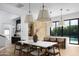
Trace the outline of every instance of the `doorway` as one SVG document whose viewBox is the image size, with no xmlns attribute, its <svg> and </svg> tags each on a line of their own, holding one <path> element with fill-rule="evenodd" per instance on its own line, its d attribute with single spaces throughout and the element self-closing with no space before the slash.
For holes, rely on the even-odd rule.
<svg viewBox="0 0 79 59">
<path fill-rule="evenodd" d="M 4 35 L 8 38 L 6 39 L 10 40 L 10 30 L 8 29 L 4 29 Z"/>
</svg>

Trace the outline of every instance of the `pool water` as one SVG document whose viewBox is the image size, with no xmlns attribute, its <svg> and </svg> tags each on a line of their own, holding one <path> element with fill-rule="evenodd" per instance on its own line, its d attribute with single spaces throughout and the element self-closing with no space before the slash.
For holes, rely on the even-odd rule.
<svg viewBox="0 0 79 59">
<path fill-rule="evenodd" d="M 74 37 L 70 37 L 70 43 L 73 43 L 78 44 L 78 38 Z"/>
</svg>

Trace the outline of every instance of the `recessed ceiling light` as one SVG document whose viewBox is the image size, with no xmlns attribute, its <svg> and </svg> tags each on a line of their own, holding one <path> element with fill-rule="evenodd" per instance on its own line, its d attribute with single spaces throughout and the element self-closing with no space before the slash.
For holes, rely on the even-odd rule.
<svg viewBox="0 0 79 59">
<path fill-rule="evenodd" d="M 52 14 L 52 11 L 50 11 L 50 14 Z"/>
<path fill-rule="evenodd" d="M 66 9 L 66 11 L 70 11 L 70 9 Z"/>
<path fill-rule="evenodd" d="M 19 4 L 16 4 L 16 7 L 21 8 L 25 6 L 21 3 L 17 3 Z"/>
</svg>

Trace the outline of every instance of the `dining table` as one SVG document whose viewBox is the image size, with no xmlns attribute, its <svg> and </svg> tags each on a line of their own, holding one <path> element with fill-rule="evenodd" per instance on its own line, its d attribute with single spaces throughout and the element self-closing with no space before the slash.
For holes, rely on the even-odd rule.
<svg viewBox="0 0 79 59">
<path fill-rule="evenodd" d="M 23 41 L 17 41 L 23 45 L 24 44 L 26 44 L 30 46 L 34 46 L 39 47 L 45 49 L 45 53 L 47 53 L 48 48 L 52 47 L 58 43 L 56 42 L 51 42 L 43 41 L 37 40 L 39 41 L 35 42 L 32 40 L 27 40 Z M 39 51 L 38 54 L 39 56 Z"/>
</svg>

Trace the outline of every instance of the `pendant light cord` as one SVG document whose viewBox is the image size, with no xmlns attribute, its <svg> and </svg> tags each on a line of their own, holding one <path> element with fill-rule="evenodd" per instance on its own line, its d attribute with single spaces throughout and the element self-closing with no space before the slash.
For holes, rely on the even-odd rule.
<svg viewBox="0 0 79 59">
<path fill-rule="evenodd" d="M 61 24 L 63 27 L 62 20 L 63 22 L 62 17 L 62 13 L 63 9 L 60 9 L 61 13 Z"/>
<path fill-rule="evenodd" d="M 29 16 L 31 12 L 30 9 L 30 2 L 29 4 Z"/>
<path fill-rule="evenodd" d="M 43 12 L 42 10 L 42 19 L 44 15 L 43 14 L 45 5 L 44 7 L 44 3 L 43 2 L 42 8 Z"/>
<path fill-rule="evenodd" d="M 62 20 L 62 10 L 64 9 L 60 9 L 61 13 L 61 22 Z"/>
</svg>

